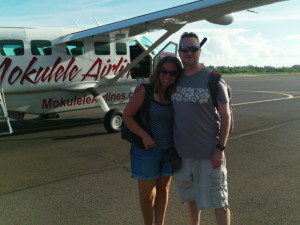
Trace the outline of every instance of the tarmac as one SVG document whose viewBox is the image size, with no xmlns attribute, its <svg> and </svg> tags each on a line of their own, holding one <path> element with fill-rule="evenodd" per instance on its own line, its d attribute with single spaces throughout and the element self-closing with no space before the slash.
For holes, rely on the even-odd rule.
<svg viewBox="0 0 300 225">
<path fill-rule="evenodd" d="M 24 121 L 12 121 L 14 133 L 10 135 L 0 136 L 0 225 L 143 225 L 139 206 L 136 180 L 130 178 L 129 143 L 121 139 L 119 133 L 108 133 L 103 126 L 103 112 L 97 108 L 59 114 L 60 118 L 42 121 L 35 116 L 27 116 Z M 229 201 L 232 212 L 232 225 L 300 225 L 300 215 L 298 211 L 300 204 L 299 180 L 300 174 L 300 138 L 300 76 L 292 75 L 273 75 L 257 76 L 231 75 L 224 78 L 233 87 L 233 95 L 235 127 L 231 134 L 226 151 L 229 188 Z M 165 225 L 189 225 L 186 205 L 179 202 L 175 182 L 172 182 Z M 201 217 L 201 225 L 209 225 L 216 224 L 213 211 L 203 211 Z"/>
</svg>

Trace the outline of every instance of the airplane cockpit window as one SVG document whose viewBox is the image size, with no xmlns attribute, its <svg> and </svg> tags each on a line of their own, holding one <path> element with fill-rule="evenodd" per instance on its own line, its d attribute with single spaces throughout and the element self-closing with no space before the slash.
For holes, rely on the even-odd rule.
<svg viewBox="0 0 300 225">
<path fill-rule="evenodd" d="M 110 55 L 110 44 L 107 42 L 95 42 L 94 45 L 95 54 L 98 55 Z"/>
<path fill-rule="evenodd" d="M 0 51 L 1 55 L 6 56 L 15 56 L 24 55 L 24 45 L 22 40 L 0 40 Z"/>
<path fill-rule="evenodd" d="M 119 55 L 126 55 L 127 53 L 127 47 L 126 43 L 122 43 L 118 42 L 116 44 L 116 54 Z"/>
<path fill-rule="evenodd" d="M 145 47 L 149 48 L 153 44 L 152 41 L 150 41 L 147 37 L 143 36 L 142 35 L 141 42 Z M 151 50 L 151 54 L 153 55 L 157 55 L 159 51 L 158 50 L 156 47 L 152 52 Z"/>
<path fill-rule="evenodd" d="M 31 43 L 31 51 L 32 55 L 51 55 L 52 53 L 52 46 L 50 41 L 46 40 L 32 40 Z"/>
<path fill-rule="evenodd" d="M 79 41 L 71 41 L 66 43 L 66 50 L 68 55 L 83 55 L 84 53 L 84 47 L 83 42 Z"/>
</svg>

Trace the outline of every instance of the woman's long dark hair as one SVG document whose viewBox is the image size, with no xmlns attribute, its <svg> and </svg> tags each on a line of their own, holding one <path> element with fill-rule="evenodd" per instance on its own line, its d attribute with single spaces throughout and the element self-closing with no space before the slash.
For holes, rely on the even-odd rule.
<svg viewBox="0 0 300 225">
<path fill-rule="evenodd" d="M 169 62 L 174 64 L 178 73 L 178 74 L 176 77 L 175 82 L 168 87 L 167 88 L 165 92 L 165 96 L 168 100 L 169 99 L 171 98 L 171 94 L 175 91 L 176 87 L 178 81 L 180 76 L 182 75 L 183 71 L 182 65 L 179 59 L 173 56 L 166 56 L 160 60 L 152 75 L 151 75 L 149 79 L 151 85 L 152 84 L 153 85 L 155 94 L 156 93 L 161 93 L 162 91 L 161 83 L 159 78 L 160 74 L 160 70 L 164 64 L 165 63 Z"/>
</svg>

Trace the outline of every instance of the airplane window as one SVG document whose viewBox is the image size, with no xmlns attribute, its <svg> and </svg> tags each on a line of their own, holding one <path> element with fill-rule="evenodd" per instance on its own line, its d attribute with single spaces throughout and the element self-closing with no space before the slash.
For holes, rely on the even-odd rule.
<svg viewBox="0 0 300 225">
<path fill-rule="evenodd" d="M 166 55 L 172 56 L 176 56 L 177 49 L 177 45 L 173 43 L 171 43 L 167 45 L 160 53 L 161 55 L 168 56 Z"/>
<path fill-rule="evenodd" d="M 46 40 L 32 40 L 31 43 L 31 53 L 34 55 L 51 55 L 52 53 L 52 46 L 50 41 Z"/>
<path fill-rule="evenodd" d="M 152 46 L 153 43 L 147 38 L 148 37 L 143 36 L 142 35 L 141 42 L 145 47 L 150 48 L 148 47 Z M 156 47 L 151 53 L 153 55 L 157 55 L 159 51 L 158 50 Z"/>
<path fill-rule="evenodd" d="M 13 56 L 24 55 L 24 45 L 22 40 L 0 40 L 0 51 L 1 55 L 6 56 Z"/>
<path fill-rule="evenodd" d="M 79 41 L 71 41 L 66 43 L 66 50 L 68 55 L 83 55 L 84 53 L 84 47 L 83 42 Z"/>
<path fill-rule="evenodd" d="M 98 55 L 110 55 L 110 44 L 107 42 L 95 42 L 94 44 L 95 54 Z"/>
<path fill-rule="evenodd" d="M 126 55 L 127 53 L 127 48 L 126 43 L 116 43 L 116 54 L 119 55 Z"/>
</svg>

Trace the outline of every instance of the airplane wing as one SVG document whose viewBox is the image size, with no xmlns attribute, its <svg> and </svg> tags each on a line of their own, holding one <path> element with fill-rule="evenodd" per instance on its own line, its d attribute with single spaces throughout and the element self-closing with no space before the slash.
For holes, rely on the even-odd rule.
<svg viewBox="0 0 300 225">
<path fill-rule="evenodd" d="M 54 42 L 58 44 L 76 40 L 83 39 L 93 36 L 100 40 L 107 42 L 111 42 L 130 37 L 149 32 L 159 30 L 166 30 L 169 32 L 173 33 L 177 31 L 187 24 L 193 22 L 204 20 L 217 24 L 226 25 L 234 22 L 231 13 L 278 2 L 287 0 L 210 0 L 199 0 L 190 3 L 167 9 L 121 21 L 89 29 L 74 33 L 59 38 Z"/>
</svg>

